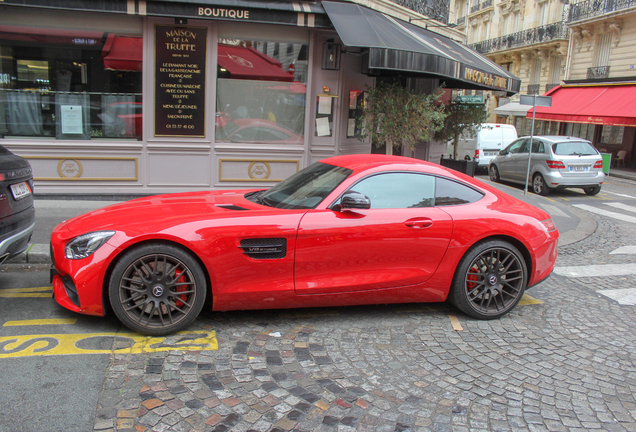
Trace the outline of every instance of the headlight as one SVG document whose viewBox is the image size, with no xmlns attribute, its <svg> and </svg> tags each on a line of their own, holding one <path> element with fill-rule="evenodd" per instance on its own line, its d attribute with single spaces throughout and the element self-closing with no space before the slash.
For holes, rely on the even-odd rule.
<svg viewBox="0 0 636 432">
<path fill-rule="evenodd" d="M 91 255 L 114 235 L 116 231 L 99 231 L 96 232 L 85 234 L 75 238 L 68 243 L 65 248 L 65 257 L 68 259 L 82 259 Z"/>
</svg>

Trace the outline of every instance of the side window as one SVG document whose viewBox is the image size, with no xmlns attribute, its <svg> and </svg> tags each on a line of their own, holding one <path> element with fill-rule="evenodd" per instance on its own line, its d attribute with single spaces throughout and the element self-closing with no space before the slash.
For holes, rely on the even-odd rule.
<svg viewBox="0 0 636 432">
<path fill-rule="evenodd" d="M 532 153 L 544 153 L 545 149 L 544 144 L 543 142 L 539 140 L 533 139 L 532 148 Z"/>
<path fill-rule="evenodd" d="M 431 207 L 434 205 L 435 193 L 435 177 L 423 174 L 409 173 L 387 173 L 372 176 L 362 180 L 351 188 L 351 190 L 364 194 L 370 199 L 372 209 Z"/>
<path fill-rule="evenodd" d="M 507 149 L 509 153 L 520 153 L 526 140 L 522 139 L 511 144 Z"/>
<path fill-rule="evenodd" d="M 482 198 L 483 194 L 459 182 L 444 178 L 440 177 L 436 178 L 435 202 L 435 206 L 443 206 L 465 204 L 475 202 Z"/>
</svg>

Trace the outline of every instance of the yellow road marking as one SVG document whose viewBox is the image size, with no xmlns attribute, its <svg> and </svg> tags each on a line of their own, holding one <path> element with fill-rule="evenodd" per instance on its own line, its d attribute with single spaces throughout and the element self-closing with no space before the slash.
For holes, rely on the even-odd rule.
<svg viewBox="0 0 636 432">
<path fill-rule="evenodd" d="M 31 292 L 48 291 L 52 291 L 53 288 L 50 286 L 46 287 L 40 287 L 26 288 L 10 289 L 6 289 L 0 291 L 2 292 L 11 292 L 20 293 Z"/>
<path fill-rule="evenodd" d="M 540 304 L 545 303 L 541 301 L 530 296 L 526 294 L 524 294 L 522 298 L 519 302 L 518 305 L 525 305 Z"/>
<path fill-rule="evenodd" d="M 557 201 L 558 203 L 558 201 L 551 198 L 545 197 L 544 197 L 545 199 L 556 203 Z"/>
<path fill-rule="evenodd" d="M 45 319 L 23 320 L 9 321 L 5 322 L 3 326 L 7 327 L 10 326 L 22 326 L 45 325 L 73 324 L 78 320 L 74 318 L 72 319 L 68 319 Z"/>
<path fill-rule="evenodd" d="M 6 289 L 0 290 L 0 298 L 52 298 L 53 287 L 48 287 L 21 288 L 15 289 Z"/>
<path fill-rule="evenodd" d="M 449 318 L 452 326 L 455 331 L 462 331 L 463 329 L 458 319 L 455 315 L 448 315 Z"/>
<path fill-rule="evenodd" d="M 73 355 L 80 354 L 134 354 L 178 350 L 218 350 L 218 344 L 214 331 L 208 332 L 185 331 L 165 337 L 156 337 L 144 336 L 134 333 L 103 333 L 27 335 L 0 337 L 0 359 L 33 356 Z"/>
</svg>

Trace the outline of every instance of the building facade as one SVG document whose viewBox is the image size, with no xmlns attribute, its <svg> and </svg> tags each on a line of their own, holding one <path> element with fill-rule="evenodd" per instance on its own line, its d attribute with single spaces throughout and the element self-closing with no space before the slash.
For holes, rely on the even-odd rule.
<svg viewBox="0 0 636 432">
<path fill-rule="evenodd" d="M 536 1 L 522 0 L 456 0 L 451 6 L 451 22 L 457 23 L 457 28 L 465 32 L 467 44 L 478 52 L 483 54 L 521 79 L 521 94 L 541 94 L 558 85 L 565 76 L 569 39 L 564 14 L 566 3 L 559 0 L 540 0 Z M 490 122 L 506 122 L 516 125 L 519 135 L 530 134 L 530 122 L 526 121 L 523 109 L 512 111 L 504 116 L 497 116 L 493 109 L 511 102 L 518 102 L 518 98 L 509 99 L 501 93 L 493 93 L 490 99 L 489 107 Z M 556 124 L 542 124 L 541 127 L 556 132 Z"/>
<path fill-rule="evenodd" d="M 412 88 L 434 89 L 442 84 L 449 88 L 497 89 L 514 95 L 519 89 L 519 80 L 461 44 L 464 34 L 443 24 L 444 16 L 435 21 L 400 4 L 382 0 L 303 2 L 251 0 L 147 1 L 127 0 L 5 0 L 0 3 L 0 144 L 29 159 L 33 168 L 36 194 L 148 194 L 216 188 L 268 187 L 320 159 L 339 154 L 370 153 L 370 142 L 359 140 L 356 123 L 367 87 L 386 77 L 402 76 Z"/>
</svg>

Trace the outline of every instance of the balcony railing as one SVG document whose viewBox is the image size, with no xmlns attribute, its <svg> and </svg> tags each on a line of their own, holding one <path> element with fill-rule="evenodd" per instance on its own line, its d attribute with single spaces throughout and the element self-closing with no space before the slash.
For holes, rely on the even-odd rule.
<svg viewBox="0 0 636 432">
<path fill-rule="evenodd" d="M 470 8 L 470 12 L 471 14 L 476 12 L 480 10 L 481 6 L 479 3 L 475 5 L 474 5 Z"/>
<path fill-rule="evenodd" d="M 567 39 L 567 34 L 568 30 L 563 22 L 559 22 L 542 26 L 503 36 L 471 44 L 470 47 L 482 54 L 499 51 L 541 43 L 561 39 Z"/>
<path fill-rule="evenodd" d="M 585 0 L 571 5 L 568 16 L 568 22 L 573 22 L 590 18 L 612 12 L 625 9 L 636 6 L 636 0 Z"/>
<path fill-rule="evenodd" d="M 609 66 L 603 66 L 599 67 L 592 67 L 587 69 L 587 79 L 591 79 L 606 78 L 609 76 Z"/>
<path fill-rule="evenodd" d="M 540 86 L 540 84 L 530 84 L 532 85 L 528 85 L 527 95 L 528 94 L 532 95 L 535 94 L 539 94 Z"/>
<path fill-rule="evenodd" d="M 481 4 L 481 9 L 484 9 L 489 7 L 492 6 L 493 2 L 493 0 L 484 0 Z"/>
<path fill-rule="evenodd" d="M 549 83 L 551 84 L 546 84 L 545 89 L 545 91 L 546 93 L 555 87 L 559 86 L 561 84 L 559 83 Z"/>
<path fill-rule="evenodd" d="M 450 8 L 450 0 L 431 0 L 427 1 L 417 0 L 390 0 L 394 3 L 421 14 L 444 24 L 448 23 L 449 12 Z"/>
<path fill-rule="evenodd" d="M 464 15 L 463 17 L 461 17 L 456 20 L 456 24 L 458 25 L 462 25 L 465 24 L 466 18 Z"/>
</svg>

